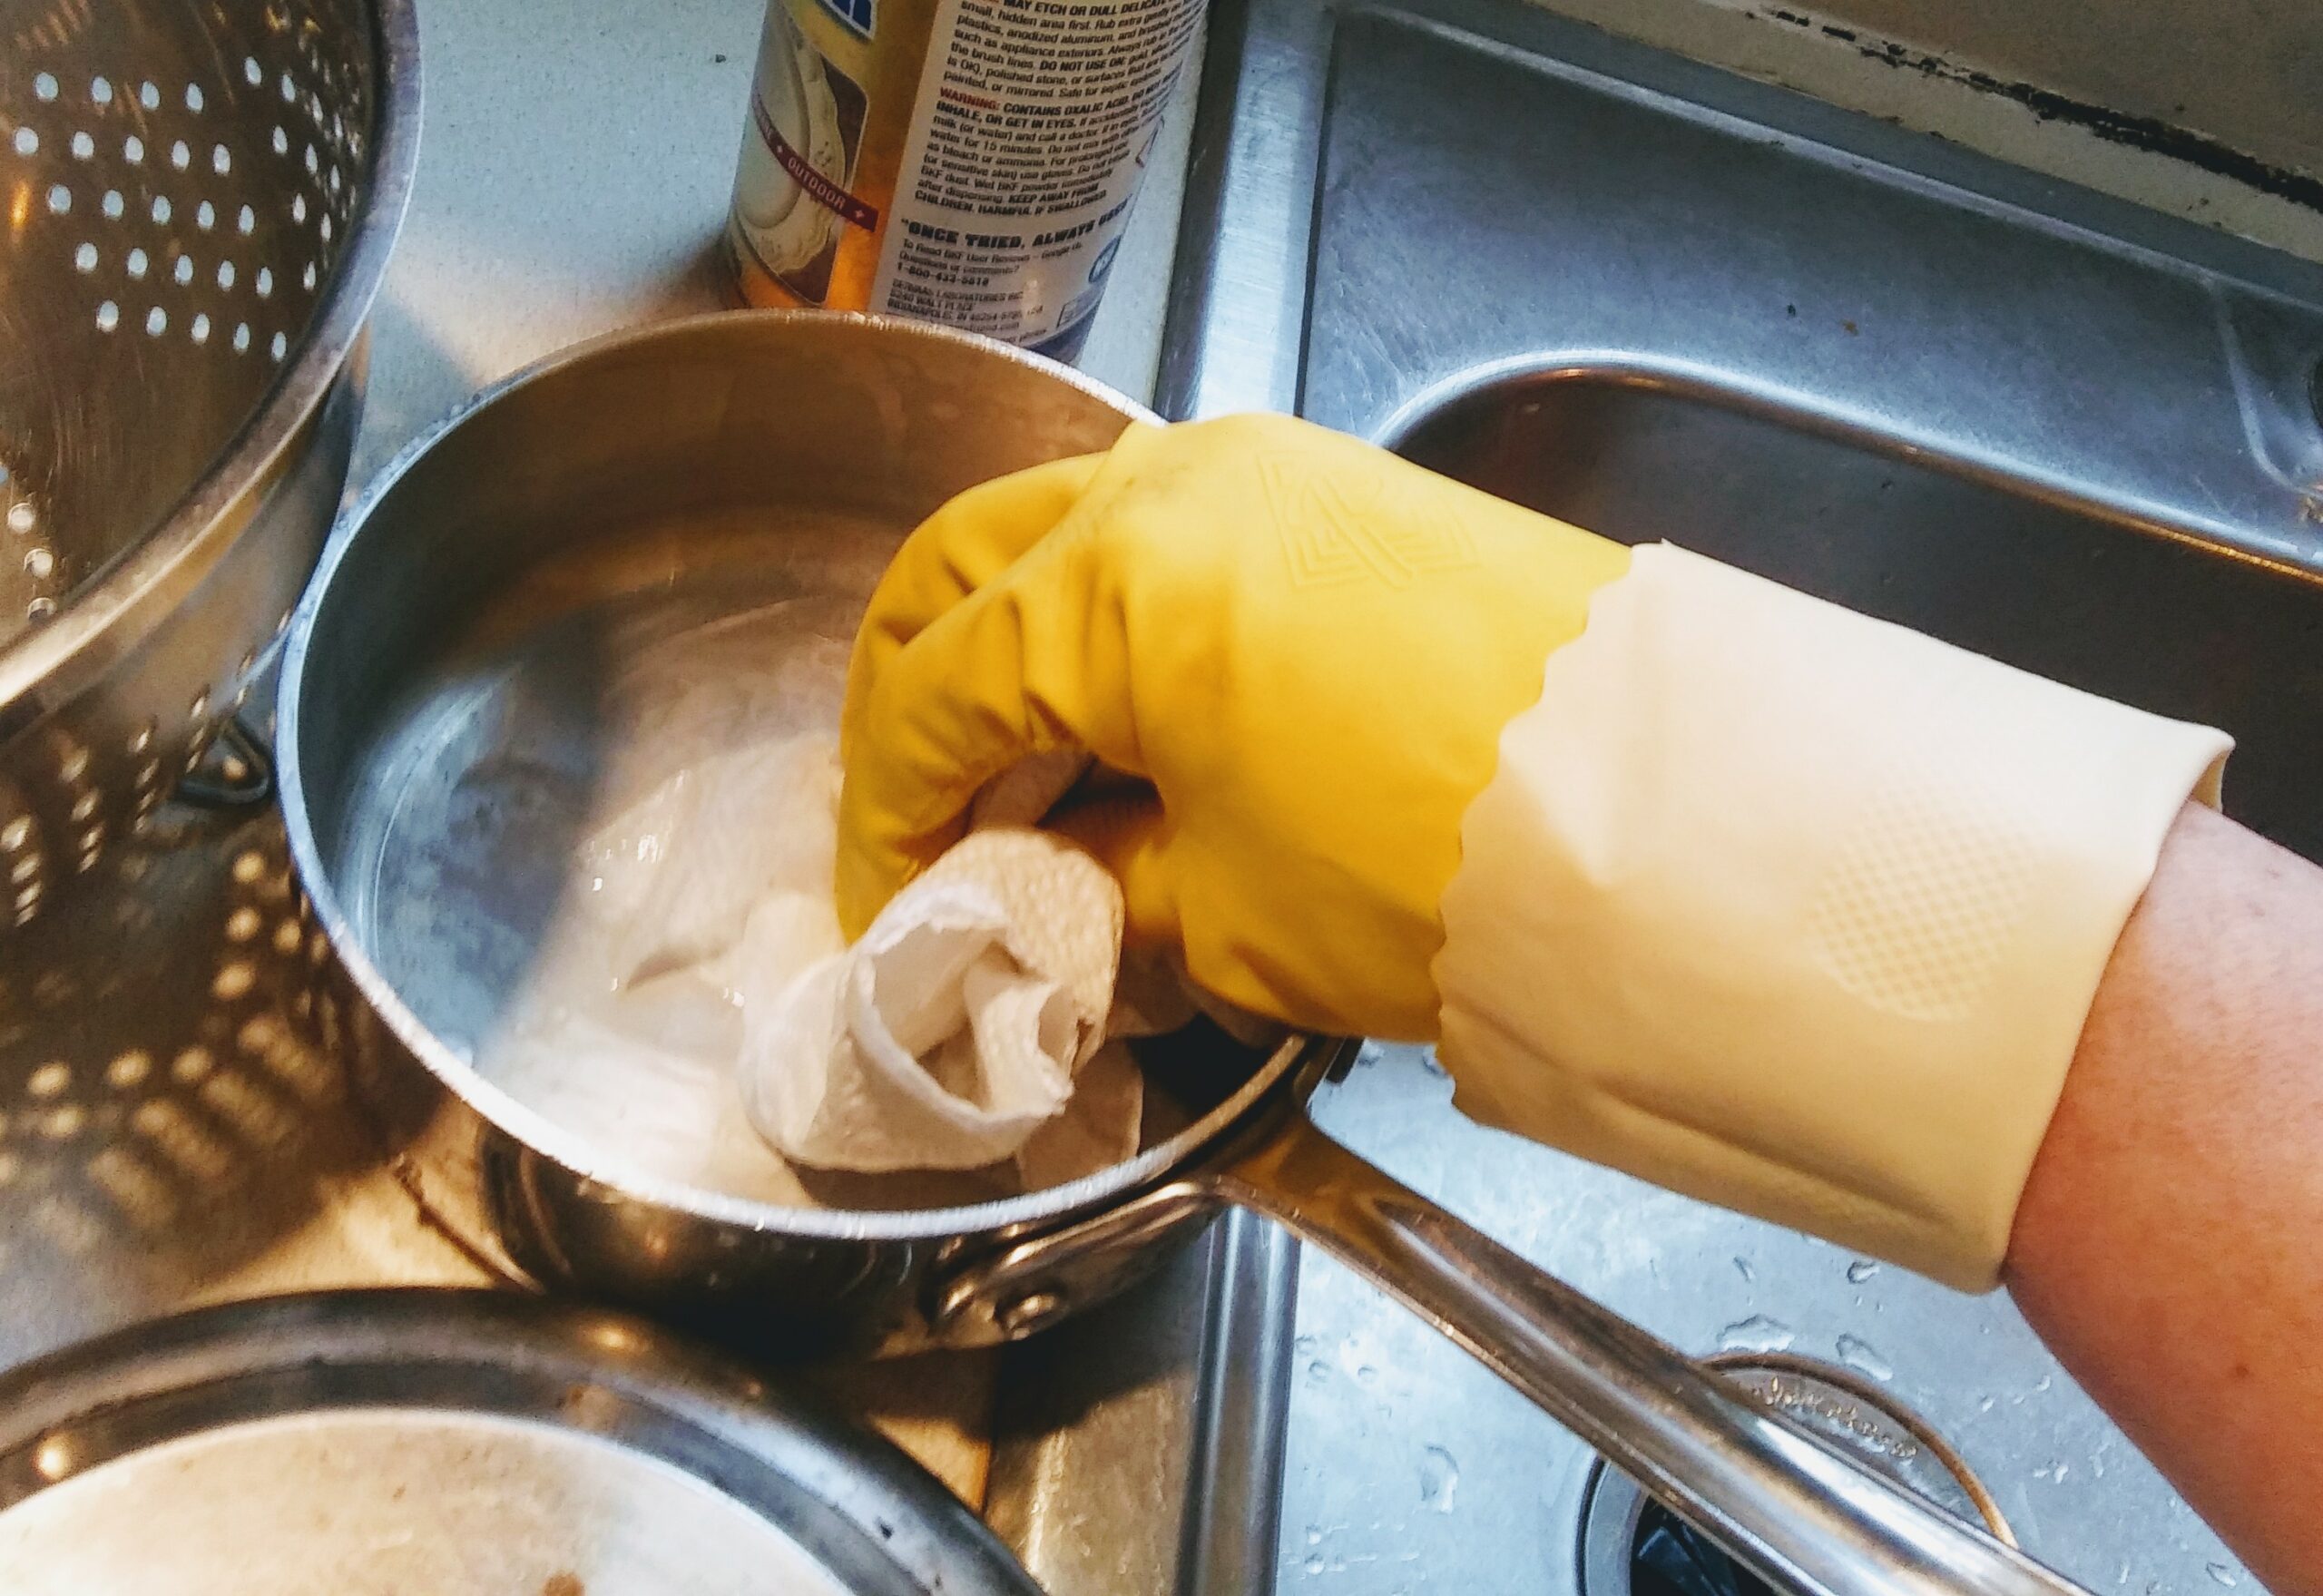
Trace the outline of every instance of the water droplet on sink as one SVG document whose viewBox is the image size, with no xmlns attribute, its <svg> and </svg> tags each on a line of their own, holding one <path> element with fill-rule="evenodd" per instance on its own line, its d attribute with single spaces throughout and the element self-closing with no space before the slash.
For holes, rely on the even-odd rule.
<svg viewBox="0 0 2323 1596">
<path fill-rule="evenodd" d="M 1850 1283 L 1861 1285 L 1877 1277 L 1881 1272 L 1881 1265 L 1875 1260 L 1860 1259 L 1850 1264 L 1846 1270 L 1847 1278 Z"/>
<path fill-rule="evenodd" d="M 1360 1365 L 1356 1371 L 1355 1376 L 1358 1384 L 1367 1387 L 1375 1385 L 1378 1378 L 1379 1372 L 1375 1366 Z"/>
<path fill-rule="evenodd" d="M 1988 1414 L 1992 1412 L 1996 1405 L 1997 1398 L 1991 1395 L 1986 1395 L 1979 1402 L 1979 1412 Z"/>
<path fill-rule="evenodd" d="M 1720 1333 L 1720 1344 L 1722 1350 L 1769 1353 L 1787 1350 L 1796 1341 L 1796 1333 L 1789 1327 L 1764 1315 L 1757 1315 L 1727 1326 Z"/>
<path fill-rule="evenodd" d="M 2070 1464 L 2063 1461 L 2056 1461 L 2034 1470 L 2034 1477 L 2053 1483 L 2063 1483 L 2070 1475 Z"/>
<path fill-rule="evenodd" d="M 1737 1256 L 1732 1258 L 1732 1262 L 1737 1271 L 1746 1282 L 1755 1282 L 1755 1271 L 1748 1260 L 1742 1257 Z"/>
<path fill-rule="evenodd" d="M 1436 1513 L 1447 1514 L 1454 1511 L 1456 1494 L 1460 1477 L 1457 1463 L 1450 1453 L 1441 1446 L 1430 1445 L 1424 1450 L 1420 1465 L 1420 1503 Z"/>
<path fill-rule="evenodd" d="M 1442 1079 L 1447 1078 L 1447 1072 L 1437 1058 L 1434 1050 L 1430 1049 L 1420 1054 L 1420 1062 L 1426 1072 L 1432 1077 Z"/>
<path fill-rule="evenodd" d="M 1294 1351 L 1299 1356 L 1312 1357 L 1320 1350 L 1320 1338 L 1313 1335 L 1300 1335 L 1294 1339 Z"/>
<path fill-rule="evenodd" d="M 2223 1587 L 2232 1588 L 2239 1584 L 2239 1578 L 2229 1566 L 2219 1562 L 2210 1562 L 2205 1565 L 2206 1572 L 2213 1581 Z"/>
<path fill-rule="evenodd" d="M 1312 1546 L 1318 1545 L 1323 1538 L 1323 1532 L 1318 1526 L 1309 1525 L 1306 1531 L 1306 1541 L 1308 1545 Z"/>
<path fill-rule="evenodd" d="M 1330 1366 L 1325 1361 L 1318 1358 L 1309 1363 L 1307 1367 L 1307 1375 L 1309 1382 L 1311 1385 L 1320 1385 L 1328 1382 L 1330 1373 Z"/>
<path fill-rule="evenodd" d="M 1324 1572 L 1325 1560 L 1319 1552 L 1311 1552 L 1304 1561 L 1302 1566 L 1304 1572 L 1310 1576 L 1318 1576 Z"/>
<path fill-rule="evenodd" d="M 1877 1380 L 1886 1382 L 1892 1380 L 1895 1370 L 1870 1344 L 1853 1335 L 1841 1335 L 1836 1344 L 1838 1356 L 1847 1366 Z"/>
</svg>

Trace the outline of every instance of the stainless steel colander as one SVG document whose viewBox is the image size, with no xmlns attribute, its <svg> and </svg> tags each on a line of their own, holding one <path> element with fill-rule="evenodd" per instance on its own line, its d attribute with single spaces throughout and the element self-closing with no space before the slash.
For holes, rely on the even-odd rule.
<svg viewBox="0 0 2323 1596">
<path fill-rule="evenodd" d="M 416 32 L 407 0 L 0 0 L 0 928 L 25 925 L 162 800 L 233 711 L 319 553 L 338 499 L 360 401 L 363 327 L 408 189 L 417 117 Z"/>
</svg>

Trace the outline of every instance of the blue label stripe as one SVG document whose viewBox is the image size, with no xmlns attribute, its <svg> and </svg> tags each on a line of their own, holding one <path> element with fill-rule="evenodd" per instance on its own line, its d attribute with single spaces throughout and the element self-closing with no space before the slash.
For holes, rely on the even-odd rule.
<svg viewBox="0 0 2323 1596">
<path fill-rule="evenodd" d="M 875 24 L 875 0 L 818 0 L 824 9 L 843 24 L 867 39 L 873 35 Z"/>
</svg>

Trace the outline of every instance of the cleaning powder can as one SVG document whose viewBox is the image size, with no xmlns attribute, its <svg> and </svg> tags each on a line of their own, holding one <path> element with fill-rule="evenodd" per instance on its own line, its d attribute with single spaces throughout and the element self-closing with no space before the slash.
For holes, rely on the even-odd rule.
<svg viewBox="0 0 2323 1596">
<path fill-rule="evenodd" d="M 754 304 L 867 309 L 934 320 L 1072 359 L 1085 339 L 1165 109 L 1191 54 L 1204 0 L 769 0 L 725 244 L 744 298 Z"/>
</svg>

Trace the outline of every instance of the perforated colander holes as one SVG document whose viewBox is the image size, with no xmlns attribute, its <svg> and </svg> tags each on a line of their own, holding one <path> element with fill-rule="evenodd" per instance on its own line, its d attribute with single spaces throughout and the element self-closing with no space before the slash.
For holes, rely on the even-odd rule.
<svg viewBox="0 0 2323 1596">
<path fill-rule="evenodd" d="M 252 678 L 257 664 L 258 650 L 252 648 L 245 651 L 236 667 L 233 679 L 236 683 L 230 705 L 230 713 L 239 715 L 247 708 L 251 694 Z M 229 778 L 240 782 L 246 773 L 238 756 L 230 761 Z"/>
<path fill-rule="evenodd" d="M 280 895 L 267 889 L 260 902 L 242 902 L 229 915 L 224 928 L 227 944 L 244 950 L 239 956 L 264 955 L 292 969 L 301 968 L 306 943 L 306 920 L 301 898 L 284 904 Z M 260 877 L 259 886 L 271 888 L 271 877 Z"/>
<path fill-rule="evenodd" d="M 182 1176 L 198 1184 L 215 1184 L 231 1175 L 234 1166 L 233 1153 L 223 1139 L 172 1096 L 154 1096 L 139 1104 L 130 1116 L 130 1125 L 142 1142 Z M 180 1064 L 198 1061 L 201 1069 L 193 1080 L 206 1079 L 214 1064 L 206 1049 L 190 1049 L 172 1061 L 172 1079 L 180 1080 Z"/>
<path fill-rule="evenodd" d="M 100 860 L 108 834 L 106 820 L 101 812 L 102 801 L 99 792 L 93 787 L 82 787 L 76 782 L 68 813 L 70 821 L 70 833 L 75 873 L 84 873 L 93 868 Z"/>
<path fill-rule="evenodd" d="M 157 1234 L 169 1230 L 179 1219 L 180 1203 L 170 1180 L 129 1146 L 113 1142 L 99 1149 L 90 1159 L 86 1167 L 91 1184 L 132 1227 L 140 1233 Z"/>
<path fill-rule="evenodd" d="M 50 545 L 42 538 L 43 508 L 15 468 L 0 459 L 0 528 L 5 528 L 5 539 L 35 584 L 49 584 L 56 575 L 57 563 Z M 45 592 L 36 592 L 27 607 L 28 617 L 38 621 L 54 612 L 54 602 Z M 45 602 L 45 610 L 32 607 Z"/>
<path fill-rule="evenodd" d="M 250 281 L 250 273 L 231 258 L 233 243 L 256 239 L 260 214 L 253 204 L 233 199 L 155 192 L 130 193 L 103 164 L 117 148 L 122 165 L 191 181 L 232 177 L 240 164 L 234 144 L 198 126 L 211 96 L 198 82 L 170 86 L 149 80 L 123 85 L 101 75 L 90 80 L 84 104 L 53 73 L 36 75 L 34 94 L 66 119 L 52 132 L 28 123 L 7 132 L 11 146 L 28 155 L 46 150 L 60 138 L 75 161 L 96 163 L 78 177 L 44 172 L 32 191 L 53 215 L 87 220 L 91 231 L 64 240 L 75 273 L 94 280 L 99 295 L 88 311 L 98 332 L 112 334 L 127 323 L 155 338 L 177 332 L 200 347 L 216 339 L 242 354 L 274 342 L 263 327 L 250 327 L 237 340 L 229 330 L 240 319 L 212 306 L 129 301 L 103 279 L 201 291 L 212 282 L 222 294 Z M 188 240 L 107 237 L 101 223 L 149 223 L 157 229 L 191 228 Z M 103 118 L 126 114 L 138 120 L 133 130 L 105 132 Z M 214 254 L 187 246 L 194 236 L 213 240 Z M 253 57 L 246 57 L 241 76 L 249 80 Z"/>
<path fill-rule="evenodd" d="M 228 956 L 219 962 L 219 974 L 209 978 L 209 994 L 222 1004 L 240 1004 L 258 984 L 258 966 L 241 953 L 228 953 Z"/>
<path fill-rule="evenodd" d="M 292 1011 L 305 1016 L 297 1001 L 303 997 L 309 1011 L 312 1000 L 300 963 L 307 924 L 286 861 L 252 848 L 237 856 L 230 867 L 236 906 L 226 920 L 225 953 L 212 983 L 212 995 L 221 1001 L 236 1001 L 258 986 L 262 967 L 286 973 L 297 988 Z M 264 1030 L 252 1033 L 245 1034 L 263 1047 L 269 1039 Z"/>
<path fill-rule="evenodd" d="M 319 239 L 316 254 L 307 258 L 299 267 L 299 285 L 311 295 L 319 286 L 322 266 L 328 259 L 330 240 L 335 237 L 337 226 L 328 211 L 320 205 L 311 203 L 306 191 L 294 191 L 289 201 L 289 216 L 293 225 L 303 230 L 311 228 Z M 313 144 L 309 144 L 304 151 L 309 172 L 315 171 L 316 152 Z"/>
<path fill-rule="evenodd" d="M 131 807 L 133 824 L 143 825 L 166 795 L 162 764 L 155 749 L 156 726 L 150 719 L 129 736 L 124 749 L 132 769 Z"/>
<path fill-rule="evenodd" d="M 344 1079 L 335 1060 L 342 1056 L 335 1038 L 323 1037 L 321 1049 L 311 1046 L 290 1026 L 269 1013 L 248 1020 L 235 1037 L 238 1048 L 265 1071 L 270 1079 L 312 1110 L 342 1098 Z"/>
<path fill-rule="evenodd" d="M 302 104 L 306 124 L 294 134 L 289 127 L 278 123 L 272 141 L 276 154 L 289 156 L 294 146 L 319 201 L 318 231 L 326 247 L 345 229 L 353 197 L 346 163 L 357 158 L 360 144 L 343 109 L 335 108 L 343 99 L 338 68 L 308 51 L 309 75 L 331 91 L 331 103 L 311 84 L 299 84 L 285 74 L 287 101 Z M 303 195 L 294 201 L 293 221 L 304 225 L 309 216 Z M 323 264 L 328 265 L 330 251 L 327 248 L 320 252 Z"/>
<path fill-rule="evenodd" d="M 231 319 L 233 331 L 226 340 L 237 353 L 247 353 L 253 346 L 255 333 L 248 321 L 199 308 L 173 314 L 168 307 L 157 304 L 146 306 L 140 323 L 149 336 L 159 337 L 178 326 L 195 345 L 207 345 Z M 247 279 L 231 256 L 221 257 L 208 270 L 192 252 L 174 247 L 162 275 L 170 285 L 199 294 L 212 285 L 221 294 L 230 294 Z M 142 245 L 131 245 L 118 256 L 120 272 L 132 284 L 147 284 L 156 277 L 155 260 Z M 112 333 L 120 327 L 124 312 L 118 299 L 109 297 L 98 301 L 92 317 L 100 332 Z M 105 256 L 95 242 L 85 240 L 75 246 L 74 265 L 84 274 L 95 274 L 104 263 Z M 222 220 L 212 203 L 204 200 L 195 211 L 196 227 L 208 233 Z M 271 269 L 260 268 L 253 285 L 259 299 L 270 299 L 274 285 Z M 255 230 L 255 215 L 246 204 L 235 223 L 236 230 L 246 235 Z"/>
<path fill-rule="evenodd" d="M 0 822 L 0 870 L 5 870 L 5 893 L 15 925 L 23 925 L 37 915 L 46 886 L 45 855 L 40 845 L 39 828 L 30 814 L 18 814 Z"/>
</svg>

